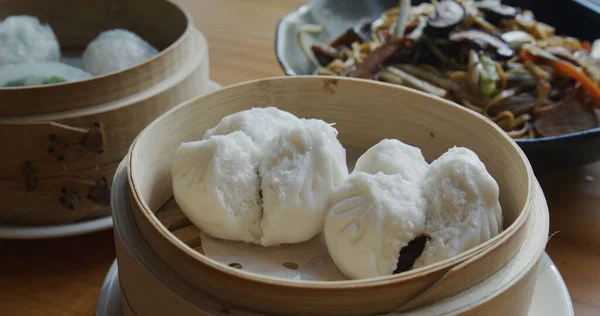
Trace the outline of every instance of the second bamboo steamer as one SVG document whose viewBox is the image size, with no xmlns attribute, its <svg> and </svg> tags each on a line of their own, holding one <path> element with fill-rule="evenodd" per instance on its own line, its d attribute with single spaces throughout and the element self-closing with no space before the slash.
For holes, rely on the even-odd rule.
<svg viewBox="0 0 600 316">
<path fill-rule="evenodd" d="M 119 162 L 138 133 L 158 116 L 179 103 L 207 92 L 209 81 L 208 48 L 204 37 L 194 26 L 192 18 L 185 10 L 170 2 L 162 0 L 141 1 L 131 0 L 76 2 L 64 0 L 49 2 L 40 0 L 24 2 L 14 0 L 1 2 L 0 20 L 8 16 L 25 14 L 35 16 L 52 27 L 60 43 L 63 54 L 81 53 L 88 43 L 102 31 L 122 27 L 138 34 L 160 50 L 159 54 L 144 62 L 124 70 L 81 81 L 56 85 L 15 88 L 0 88 L 0 160 L 3 167 L 0 171 L 0 223 L 15 225 L 36 225 L 69 223 L 110 213 L 110 189 L 113 176 Z"/>
</svg>

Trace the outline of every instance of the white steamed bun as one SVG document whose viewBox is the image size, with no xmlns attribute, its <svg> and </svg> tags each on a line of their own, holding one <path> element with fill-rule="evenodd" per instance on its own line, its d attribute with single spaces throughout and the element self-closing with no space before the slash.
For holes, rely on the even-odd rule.
<svg viewBox="0 0 600 316">
<path fill-rule="evenodd" d="M 0 22 L 0 65 L 7 64 L 14 64 L 32 61 L 58 61 L 60 57 L 60 48 L 57 40 L 50 26 L 46 24 L 41 24 L 38 18 L 31 16 L 10 16 Z"/>
<path fill-rule="evenodd" d="M 58 62 L 27 62 L 20 64 L 10 64 L 0 66 L 0 87 L 14 87 L 50 84 L 76 81 L 91 78 L 91 75 L 80 69 Z"/>
<path fill-rule="evenodd" d="M 425 160 L 419 148 L 408 145 L 396 139 L 384 139 L 369 149 L 357 160 L 354 171 L 360 171 L 372 174 L 380 172 L 389 175 L 399 174 L 405 180 L 416 182 L 420 182 L 423 176 L 427 170 L 428 164 Z"/>
<path fill-rule="evenodd" d="M 347 276 L 354 279 L 391 275 L 397 267 L 400 251 L 404 247 L 423 232 L 425 223 L 427 203 L 422 196 L 419 184 L 414 182 L 405 180 L 401 175 L 369 174 L 362 172 L 353 172 L 336 190 L 332 197 L 331 207 L 326 216 L 324 230 L 325 238 L 328 250 L 337 267 Z"/>
<path fill-rule="evenodd" d="M 436 160 L 430 165 L 422 184 L 422 192 L 428 203 L 427 217 L 425 231 L 430 238 L 425 247 L 422 254 L 414 263 L 415 268 L 435 263 L 462 253 L 490 239 L 502 231 L 502 213 L 499 201 L 499 188 L 496 182 L 475 153 L 468 149 L 455 147 L 451 149 Z"/>
<path fill-rule="evenodd" d="M 345 151 L 337 139 L 337 131 L 331 125 L 319 120 L 304 120 L 274 108 L 249 110 L 231 115 L 223 119 L 217 126 L 206 133 L 203 141 L 182 144 L 176 153 L 172 167 L 173 189 L 176 200 L 185 214 L 203 231 L 216 238 L 241 241 L 269 246 L 287 243 L 297 243 L 309 240 L 322 231 L 330 195 L 348 174 Z"/>
<path fill-rule="evenodd" d="M 206 131 L 204 135 L 203 139 L 207 139 L 214 135 L 225 135 L 237 131 L 241 131 L 251 138 L 259 148 L 263 149 L 268 142 L 276 136 L 280 130 L 289 128 L 299 124 L 299 119 L 294 115 L 288 112 L 280 110 L 274 107 L 269 107 L 265 108 L 254 108 L 229 115 L 225 117 L 213 128 Z"/>
<path fill-rule="evenodd" d="M 96 76 L 121 70 L 128 68 L 144 61 L 158 54 L 158 50 L 134 33 L 121 29 L 113 29 L 115 30 L 104 31 L 89 43 L 83 54 L 83 62 L 84 70 Z"/>
<path fill-rule="evenodd" d="M 259 168 L 262 181 L 263 207 L 263 217 L 261 225 L 264 234 L 261 240 L 262 245 L 274 245 L 282 243 L 296 243 L 305 241 L 310 239 L 322 231 L 324 218 L 328 206 L 330 195 L 348 174 L 345 150 L 337 139 L 337 130 L 322 120 L 311 119 L 307 120 L 301 119 L 301 123 L 296 127 L 281 131 L 265 149 L 263 160 Z"/>
<path fill-rule="evenodd" d="M 176 201 L 188 218 L 203 231 L 214 237 L 229 240 L 237 240 L 252 243 L 258 243 L 262 234 L 259 223 L 261 216 L 260 179 L 258 173 L 258 167 L 262 154 L 258 147 L 243 132 L 235 132 L 224 136 L 214 136 L 207 140 L 185 143 L 180 146 L 175 155 L 172 165 L 173 191 Z"/>
</svg>

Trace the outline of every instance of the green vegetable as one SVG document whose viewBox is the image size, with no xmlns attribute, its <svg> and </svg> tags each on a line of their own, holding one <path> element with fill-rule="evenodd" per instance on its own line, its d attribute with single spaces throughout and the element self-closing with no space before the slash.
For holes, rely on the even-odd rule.
<svg viewBox="0 0 600 316">
<path fill-rule="evenodd" d="M 499 81 L 499 77 L 496 71 L 496 67 L 494 62 L 489 56 L 485 55 L 481 55 L 480 58 L 482 67 L 479 79 L 479 84 L 480 90 L 483 95 L 487 97 L 494 95 L 497 89 L 497 82 Z"/>
<path fill-rule="evenodd" d="M 24 86 L 26 80 L 24 79 L 17 79 L 19 80 L 14 80 L 6 82 L 2 87 L 17 87 Z"/>
<path fill-rule="evenodd" d="M 43 84 L 53 84 L 66 82 L 66 80 L 64 78 L 56 76 L 53 76 L 48 78 L 43 81 Z"/>
</svg>

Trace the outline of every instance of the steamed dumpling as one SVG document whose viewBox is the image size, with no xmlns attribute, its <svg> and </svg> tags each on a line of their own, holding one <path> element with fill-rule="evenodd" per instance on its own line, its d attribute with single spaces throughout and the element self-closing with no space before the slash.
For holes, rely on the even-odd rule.
<svg viewBox="0 0 600 316">
<path fill-rule="evenodd" d="M 389 175 L 399 174 L 405 180 L 416 182 L 420 182 L 423 176 L 427 170 L 428 164 L 425 160 L 419 148 L 408 145 L 396 139 L 384 139 L 369 149 L 357 160 L 354 171 L 360 171 L 372 174 L 380 172 Z"/>
<path fill-rule="evenodd" d="M 267 246 L 285 243 L 296 243 L 309 240 L 322 231 L 325 214 L 327 210 L 330 196 L 336 187 L 341 184 L 348 173 L 345 150 L 337 139 L 337 130 L 322 120 L 311 119 L 307 120 L 302 119 L 300 124 L 293 128 L 279 131 L 278 135 L 266 146 L 263 159 L 259 169 L 262 180 L 263 208 L 263 217 L 261 223 L 263 235 L 260 243 Z"/>
<path fill-rule="evenodd" d="M 263 149 L 269 141 L 279 134 L 282 129 L 286 129 L 300 124 L 299 119 L 291 113 L 280 110 L 274 107 L 269 107 L 265 108 L 254 108 L 229 115 L 223 118 L 218 125 L 213 128 L 206 131 L 204 135 L 203 139 L 207 139 L 213 135 L 225 135 L 237 131 L 242 131 L 252 139 L 259 148 Z"/>
<path fill-rule="evenodd" d="M 487 171 L 484 164 L 480 161 L 477 155 L 467 148 L 455 148 L 451 149 L 436 160 L 430 165 L 422 183 L 422 191 L 429 204 L 425 230 L 430 239 L 426 244 L 422 254 L 415 263 L 414 267 L 420 267 L 438 262 L 456 255 L 475 247 L 499 234 L 502 230 L 502 212 L 499 202 L 499 188 L 495 180 Z"/>
<path fill-rule="evenodd" d="M 286 112 L 271 108 L 267 111 L 256 109 L 232 115 L 223 120 L 212 132 L 220 131 L 225 135 L 207 133 L 202 141 L 182 144 L 176 153 L 172 166 L 173 188 L 175 198 L 182 210 L 199 229 L 216 238 L 254 243 L 269 246 L 307 241 L 322 231 L 330 195 L 348 174 L 345 151 L 337 139 L 337 131 L 331 125 L 319 120 L 301 120 Z M 249 136 L 253 134 L 260 145 L 266 136 L 271 140 L 263 149 Z M 286 117 L 288 124 L 278 122 L 276 117 Z M 260 122 L 256 127 L 252 122 Z M 232 128 L 241 128 L 235 132 Z"/>
<path fill-rule="evenodd" d="M 77 68 L 62 63 L 54 62 L 29 62 L 20 64 L 12 64 L 0 66 L 0 87 L 14 87 L 52 84 L 82 80 L 91 78 L 91 75 Z"/>
<path fill-rule="evenodd" d="M 50 26 L 46 24 L 41 24 L 38 18 L 31 16 L 11 16 L 0 22 L 0 65 L 22 63 L 30 61 L 58 61 L 60 57 L 60 48 L 57 40 Z"/>
<path fill-rule="evenodd" d="M 258 167 L 262 155 L 260 149 L 242 132 L 235 132 L 224 136 L 214 136 L 207 140 L 185 143 L 180 146 L 175 155 L 172 165 L 173 191 L 176 201 L 188 218 L 203 231 L 214 237 L 229 240 L 235 240 L 258 244 L 262 234 L 259 223 L 262 211 L 260 192 L 260 179 L 258 173 Z"/>
<path fill-rule="evenodd" d="M 427 202 L 422 196 L 419 184 L 405 179 L 401 175 L 369 174 L 362 172 L 353 172 L 332 195 L 331 207 L 326 216 L 324 230 L 325 238 L 328 250 L 337 267 L 348 277 L 356 279 L 390 275 L 396 270 L 401 249 L 406 246 L 423 232 L 425 224 Z"/>
<path fill-rule="evenodd" d="M 96 76 L 118 71 L 128 68 L 144 61 L 158 54 L 158 50 L 134 33 L 121 29 L 116 29 L 103 32 L 89 44 L 83 54 L 83 62 L 84 70 Z"/>
</svg>

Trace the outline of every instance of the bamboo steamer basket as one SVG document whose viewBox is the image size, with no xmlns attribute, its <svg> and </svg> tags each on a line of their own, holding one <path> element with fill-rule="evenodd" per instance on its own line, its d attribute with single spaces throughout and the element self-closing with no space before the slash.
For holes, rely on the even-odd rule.
<svg viewBox="0 0 600 316">
<path fill-rule="evenodd" d="M 258 315 L 237 309 L 225 303 L 220 303 L 197 291 L 180 275 L 167 266 L 143 238 L 136 225 L 128 195 L 126 162 L 124 161 L 115 177 L 115 184 L 112 195 L 114 209 L 115 239 L 119 270 L 119 276 L 124 316 L 145 315 L 149 316 L 168 315 L 192 316 L 203 315 Z M 431 316 L 436 315 L 486 315 L 490 316 L 519 315 L 526 315 L 529 309 L 537 275 L 538 264 L 546 244 L 548 232 L 549 220 L 547 209 L 541 188 L 536 184 L 536 197 L 533 202 L 532 213 L 525 223 L 526 234 L 530 237 L 525 240 L 519 250 L 507 265 L 477 285 L 442 301 L 421 308 L 403 312 L 393 312 L 385 315 Z M 175 235 L 187 228 L 175 229 Z"/>
<path fill-rule="evenodd" d="M 270 314 L 295 315 L 356 315 L 409 310 L 428 305 L 466 290 L 489 277 L 506 265 L 517 252 L 526 236 L 525 224 L 534 206 L 533 201 L 544 197 L 536 193 L 536 181 L 528 161 L 518 146 L 497 127 L 486 119 L 453 103 L 412 90 L 388 84 L 354 79 L 308 76 L 258 80 L 229 87 L 180 105 L 153 122 L 136 138 L 127 157 L 131 204 L 136 224 L 142 237 L 162 261 L 185 280 L 200 295 L 206 295 L 229 306 Z M 460 255 L 435 264 L 401 274 L 370 279 L 332 282 L 285 280 L 250 273 L 229 267 L 211 259 L 186 244 L 197 242 L 197 233 L 189 232 L 179 238 L 170 231 L 188 224 L 183 220 L 165 226 L 156 214 L 172 196 L 171 159 L 180 143 L 200 139 L 206 129 L 216 125 L 222 117 L 248 108 L 275 106 L 301 117 L 317 118 L 336 123 L 341 143 L 348 149 L 364 151 L 384 138 L 395 138 L 420 147 L 426 159 L 431 161 L 453 146 L 465 146 L 475 151 L 499 184 L 506 229 L 493 239 Z"/>
<path fill-rule="evenodd" d="M 114 172 L 138 133 L 158 116 L 178 104 L 208 91 L 208 53 L 206 41 L 193 24 L 191 16 L 175 4 L 162 0 L 139 1 L 126 0 L 72 1 L 68 0 L 50 1 L 38 0 L 26 1 L 8 0 L 0 2 L 0 20 L 8 16 L 25 14 L 37 16 L 41 22 L 51 25 L 60 43 L 63 56 L 81 54 L 89 42 L 105 29 L 124 28 L 136 33 L 160 50 L 159 54 L 144 62 L 124 70 L 76 82 L 45 86 L 10 88 L 0 88 L 0 150 L 0 195 L 4 197 L 0 203 L 0 224 L 37 225 L 67 223 L 110 213 L 110 188 Z"/>
</svg>

